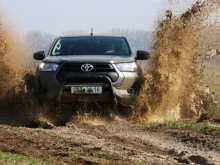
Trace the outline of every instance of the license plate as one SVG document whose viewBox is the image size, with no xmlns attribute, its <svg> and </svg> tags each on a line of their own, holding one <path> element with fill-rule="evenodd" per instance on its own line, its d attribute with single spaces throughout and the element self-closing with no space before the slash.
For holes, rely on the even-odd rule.
<svg viewBox="0 0 220 165">
<path fill-rule="evenodd" d="M 74 94 L 102 94 L 102 87 L 87 86 L 73 86 L 75 87 L 71 87 L 71 93 Z"/>
</svg>

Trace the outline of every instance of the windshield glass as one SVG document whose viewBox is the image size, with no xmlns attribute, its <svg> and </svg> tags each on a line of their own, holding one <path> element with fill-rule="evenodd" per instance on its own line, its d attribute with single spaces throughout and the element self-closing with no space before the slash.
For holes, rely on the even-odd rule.
<svg viewBox="0 0 220 165">
<path fill-rule="evenodd" d="M 126 55 L 131 55 L 131 52 L 127 42 L 125 38 L 121 37 L 64 37 L 59 39 L 58 39 L 54 46 L 52 50 L 52 55 L 58 56 L 67 55 Z"/>
</svg>

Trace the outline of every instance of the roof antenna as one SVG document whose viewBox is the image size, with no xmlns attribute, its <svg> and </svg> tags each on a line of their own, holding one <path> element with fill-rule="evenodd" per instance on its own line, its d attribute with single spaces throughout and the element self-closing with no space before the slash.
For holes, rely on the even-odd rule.
<svg viewBox="0 0 220 165">
<path fill-rule="evenodd" d="M 93 36 L 93 27 L 91 30 L 91 36 Z"/>
</svg>

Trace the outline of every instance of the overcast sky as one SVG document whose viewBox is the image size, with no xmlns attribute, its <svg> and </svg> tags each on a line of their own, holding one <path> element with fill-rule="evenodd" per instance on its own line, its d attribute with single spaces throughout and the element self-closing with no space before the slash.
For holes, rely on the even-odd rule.
<svg viewBox="0 0 220 165">
<path fill-rule="evenodd" d="M 136 29 L 142 29 L 150 31 L 154 29 L 155 22 L 160 11 L 164 8 L 161 4 L 161 0 L 0 0 L 0 10 L 13 22 L 13 26 L 17 29 L 23 33 L 33 30 L 38 30 L 52 33 L 57 34 L 61 34 L 62 32 L 74 30 L 82 30 L 90 33 L 91 28 L 94 27 L 94 33 L 98 34 L 107 32 L 113 28 Z M 171 2 L 173 0 L 167 0 L 167 2 Z"/>
<path fill-rule="evenodd" d="M 152 30 L 157 14 L 157 7 L 161 0 L 0 0 L 1 4 L 0 5 L 3 12 L 6 15 L 12 20 L 16 27 L 23 31 L 38 30 L 54 33 L 60 33 L 64 31 L 77 30 L 89 31 L 93 26 L 94 32 L 101 33 L 106 32 L 110 29 L 114 28 L 141 29 Z"/>
</svg>

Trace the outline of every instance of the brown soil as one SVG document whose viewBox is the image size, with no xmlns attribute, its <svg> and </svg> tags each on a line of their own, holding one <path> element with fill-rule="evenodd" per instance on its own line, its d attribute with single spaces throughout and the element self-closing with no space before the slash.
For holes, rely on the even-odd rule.
<svg viewBox="0 0 220 165">
<path fill-rule="evenodd" d="M 59 164 L 135 164 L 139 162 L 150 164 L 220 164 L 220 130 L 218 129 L 214 131 L 212 130 L 199 131 L 183 129 L 178 129 L 160 128 L 150 129 L 146 127 L 133 124 L 123 121 L 116 121 L 106 124 L 100 125 L 67 123 L 65 127 L 56 127 L 46 123 L 41 123 L 38 128 L 33 129 L 33 128 L 20 127 L 18 128 L 1 125 L 0 128 L 0 150 L 13 153 L 25 155 L 34 158 L 43 159 L 45 162 Z"/>
</svg>

